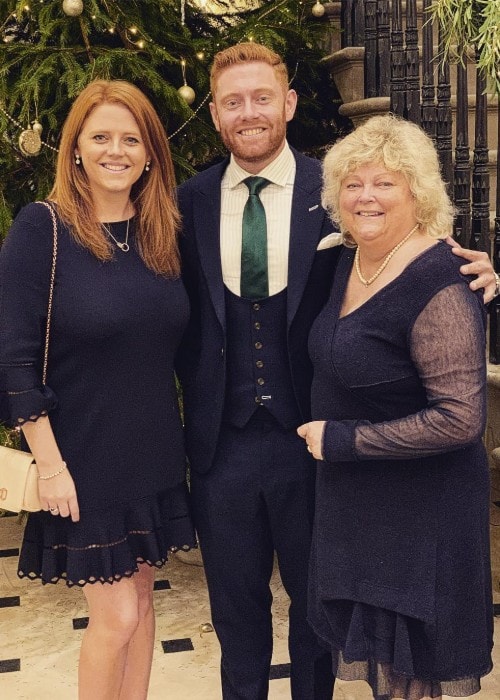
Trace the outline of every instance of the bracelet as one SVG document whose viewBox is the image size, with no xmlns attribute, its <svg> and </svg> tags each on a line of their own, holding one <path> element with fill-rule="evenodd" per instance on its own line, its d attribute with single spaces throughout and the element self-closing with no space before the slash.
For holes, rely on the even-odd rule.
<svg viewBox="0 0 500 700">
<path fill-rule="evenodd" d="M 57 471 L 51 474 L 44 476 L 38 475 L 38 479 L 41 480 L 48 480 L 53 478 L 57 476 L 67 469 L 67 465 L 66 462 L 62 462 L 62 467 Z"/>
</svg>

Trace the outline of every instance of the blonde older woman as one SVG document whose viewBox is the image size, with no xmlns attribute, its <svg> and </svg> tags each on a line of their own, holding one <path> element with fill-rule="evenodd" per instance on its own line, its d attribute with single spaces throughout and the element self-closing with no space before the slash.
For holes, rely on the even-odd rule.
<svg viewBox="0 0 500 700">
<path fill-rule="evenodd" d="M 488 530 L 488 468 L 481 440 L 485 415 L 485 323 L 482 297 L 471 291 L 449 246 L 439 240 L 450 234 L 452 214 L 433 144 L 417 126 L 390 116 L 375 117 L 332 147 L 325 160 L 323 198 L 334 222 L 338 222 L 348 245 L 340 258 L 330 300 L 314 324 L 309 341 L 315 371 L 312 392 L 313 422 L 300 426 L 299 432 L 318 461 L 317 506 L 310 583 L 310 622 L 331 649 L 335 674 L 346 680 L 365 679 L 370 685 L 375 698 L 417 700 L 448 695 L 466 697 L 480 690 L 480 677 L 491 671 L 492 609 Z"/>
</svg>

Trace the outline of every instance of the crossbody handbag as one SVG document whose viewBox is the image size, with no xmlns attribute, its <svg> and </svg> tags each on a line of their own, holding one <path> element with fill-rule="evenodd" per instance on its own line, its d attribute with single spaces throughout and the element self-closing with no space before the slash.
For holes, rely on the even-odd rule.
<svg viewBox="0 0 500 700">
<path fill-rule="evenodd" d="M 17 513 L 21 511 L 35 512 L 41 509 L 38 491 L 38 474 L 35 462 L 31 453 L 26 452 L 0 445 L 0 508 Z M 57 231 L 57 218 L 53 207 L 47 202 L 38 202 L 49 209 L 51 215 L 53 227 L 53 247 L 45 338 L 42 383 L 46 384 L 49 345 L 50 328 L 56 267 L 58 238 Z"/>
</svg>

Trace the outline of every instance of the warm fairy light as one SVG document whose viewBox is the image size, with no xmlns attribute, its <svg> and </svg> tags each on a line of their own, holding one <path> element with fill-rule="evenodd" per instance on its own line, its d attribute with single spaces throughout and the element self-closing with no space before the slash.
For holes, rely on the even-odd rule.
<svg viewBox="0 0 500 700">
<path fill-rule="evenodd" d="M 114 27 L 112 27 L 108 29 L 109 33 L 114 34 L 115 31 Z"/>
<path fill-rule="evenodd" d="M 133 26 L 129 28 L 129 30 L 132 34 L 136 35 L 138 31 L 137 27 Z"/>
<path fill-rule="evenodd" d="M 205 57 L 205 56 L 204 52 L 198 52 L 196 55 L 199 60 L 203 60 Z"/>
<path fill-rule="evenodd" d="M 140 40 L 135 44 L 141 49 L 143 49 L 145 45 L 145 44 L 144 40 Z"/>
</svg>

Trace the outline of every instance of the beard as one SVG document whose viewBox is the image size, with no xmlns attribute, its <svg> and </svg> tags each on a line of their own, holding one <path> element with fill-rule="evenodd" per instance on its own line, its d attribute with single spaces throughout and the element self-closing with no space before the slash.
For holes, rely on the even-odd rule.
<svg viewBox="0 0 500 700">
<path fill-rule="evenodd" d="M 274 128 L 268 128 L 262 137 L 252 143 L 253 137 L 249 137 L 249 142 L 245 144 L 245 138 L 234 133 L 234 130 L 225 128 L 221 126 L 220 133 L 221 138 L 225 146 L 234 156 L 238 161 L 255 164 L 261 162 L 264 164 L 271 162 L 280 151 L 286 138 L 286 122 L 284 118 L 280 123 L 275 125 Z"/>
</svg>

